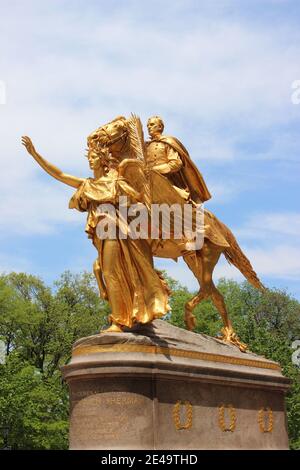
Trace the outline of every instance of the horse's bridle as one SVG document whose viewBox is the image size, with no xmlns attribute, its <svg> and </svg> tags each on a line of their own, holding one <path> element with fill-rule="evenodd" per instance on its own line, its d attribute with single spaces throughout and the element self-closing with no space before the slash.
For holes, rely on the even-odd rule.
<svg viewBox="0 0 300 470">
<path fill-rule="evenodd" d="M 103 128 L 101 128 L 101 131 L 106 135 L 107 139 L 106 146 L 109 147 L 114 144 L 118 142 L 120 140 L 125 136 L 124 144 L 123 145 L 118 153 L 123 151 L 124 148 L 127 143 L 128 136 L 128 132 L 126 131 L 125 131 L 119 136 L 113 139 L 111 139 L 109 133 Z"/>
</svg>

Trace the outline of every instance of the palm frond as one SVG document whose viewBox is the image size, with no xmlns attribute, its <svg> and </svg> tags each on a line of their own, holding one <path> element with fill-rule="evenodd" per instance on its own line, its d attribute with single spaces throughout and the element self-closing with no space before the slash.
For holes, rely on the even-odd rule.
<svg viewBox="0 0 300 470">
<path fill-rule="evenodd" d="M 145 161 L 145 147 L 143 130 L 141 121 L 139 117 L 132 113 L 129 119 L 127 120 L 128 124 L 128 129 L 130 140 L 130 144 L 132 152 L 135 157 L 140 160 Z"/>
</svg>

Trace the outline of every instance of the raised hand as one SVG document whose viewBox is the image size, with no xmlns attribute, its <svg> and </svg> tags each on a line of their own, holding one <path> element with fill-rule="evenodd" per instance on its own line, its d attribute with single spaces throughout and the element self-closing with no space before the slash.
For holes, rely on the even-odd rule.
<svg viewBox="0 0 300 470">
<path fill-rule="evenodd" d="M 29 154 L 32 155 L 35 160 L 49 175 L 62 182 L 72 187 L 78 188 L 85 180 L 81 178 L 63 173 L 59 168 L 49 162 L 44 158 L 36 151 L 34 146 L 31 140 L 28 136 L 22 136 L 22 143 L 25 147 Z"/>
<path fill-rule="evenodd" d="M 23 144 L 30 155 L 34 156 L 36 155 L 36 151 L 34 146 L 31 140 L 28 136 L 23 136 L 22 139 L 22 144 Z"/>
</svg>

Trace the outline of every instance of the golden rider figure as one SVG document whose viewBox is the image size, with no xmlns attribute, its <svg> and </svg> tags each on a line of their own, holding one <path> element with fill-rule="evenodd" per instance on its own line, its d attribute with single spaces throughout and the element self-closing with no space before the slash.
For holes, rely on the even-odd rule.
<svg viewBox="0 0 300 470">
<path fill-rule="evenodd" d="M 151 140 L 146 143 L 147 153 L 147 165 L 149 169 L 155 170 L 167 177 L 174 186 L 183 190 L 182 196 L 198 204 L 203 203 L 212 197 L 200 172 L 192 161 L 187 151 L 181 142 L 173 136 L 163 136 L 164 124 L 162 119 L 158 116 L 154 116 L 148 119 L 147 126 Z"/>
</svg>

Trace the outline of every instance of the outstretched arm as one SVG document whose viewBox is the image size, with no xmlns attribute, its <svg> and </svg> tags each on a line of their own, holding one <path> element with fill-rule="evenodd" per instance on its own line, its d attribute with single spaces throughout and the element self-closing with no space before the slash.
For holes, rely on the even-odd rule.
<svg viewBox="0 0 300 470">
<path fill-rule="evenodd" d="M 34 156 L 33 157 L 44 170 L 50 175 L 56 179 L 70 186 L 77 188 L 81 185 L 84 180 L 83 178 L 79 178 L 74 176 L 63 173 L 60 169 L 50 163 L 37 153 L 32 142 L 30 138 L 25 135 L 22 139 L 22 143 L 25 147 L 30 155 Z"/>
</svg>

